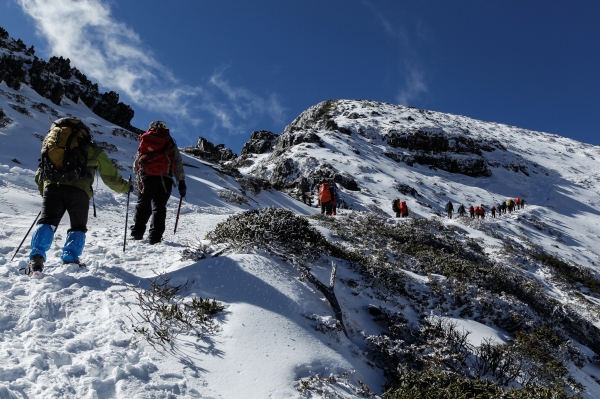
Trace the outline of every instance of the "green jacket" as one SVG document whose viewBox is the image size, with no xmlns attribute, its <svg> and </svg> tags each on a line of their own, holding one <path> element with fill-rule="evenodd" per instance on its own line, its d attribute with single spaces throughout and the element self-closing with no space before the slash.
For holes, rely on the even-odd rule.
<svg viewBox="0 0 600 399">
<path fill-rule="evenodd" d="M 91 175 L 91 181 L 84 179 L 80 179 L 68 182 L 63 182 L 59 184 L 77 186 L 86 192 L 91 199 L 92 195 L 92 187 L 94 180 L 96 170 L 97 170 L 103 182 L 111 189 L 118 193 L 127 193 L 129 190 L 129 183 L 119 174 L 118 170 L 112 163 L 102 148 L 98 147 L 93 141 L 88 148 L 88 160 L 87 167 Z M 49 185 L 58 183 L 48 180 L 41 180 L 41 170 L 38 169 L 35 177 L 35 181 L 38 186 L 39 191 L 42 196 L 45 188 Z"/>
</svg>

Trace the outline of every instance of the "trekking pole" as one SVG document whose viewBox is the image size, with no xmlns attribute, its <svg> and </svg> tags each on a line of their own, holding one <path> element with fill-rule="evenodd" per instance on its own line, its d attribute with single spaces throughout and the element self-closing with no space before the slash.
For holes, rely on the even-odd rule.
<svg viewBox="0 0 600 399">
<path fill-rule="evenodd" d="M 128 184 L 129 182 L 129 189 L 127 198 L 126 213 L 125 228 L 124 235 L 123 252 L 125 252 L 126 248 L 127 227 L 128 221 L 129 201 L 130 203 L 131 186 L 132 185 L 131 181 L 132 179 L 130 174 Z"/>
<path fill-rule="evenodd" d="M 38 219 L 41 214 L 41 210 L 40 210 L 33 223 L 30 227 L 25 236 L 21 242 L 13 255 L 12 259 L 11 257 L 11 263 L 14 259 L 14 258 L 20 249 L 22 245 L 31 231 Z"/>
<path fill-rule="evenodd" d="M 175 234 L 177 229 L 179 217 L 180 216 L 180 212 L 183 198 L 183 196 L 181 196 L 180 199 L 177 213 L 175 225 L 174 230 L 174 234 Z"/>
</svg>

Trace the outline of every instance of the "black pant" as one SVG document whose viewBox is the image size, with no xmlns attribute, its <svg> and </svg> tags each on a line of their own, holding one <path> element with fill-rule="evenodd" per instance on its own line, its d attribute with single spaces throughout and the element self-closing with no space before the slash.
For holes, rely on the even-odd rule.
<svg viewBox="0 0 600 399">
<path fill-rule="evenodd" d="M 47 224 L 53 226 L 57 226 L 66 212 L 68 212 L 70 220 L 70 229 L 67 231 L 78 231 L 87 232 L 87 226 L 89 206 L 89 198 L 87 193 L 83 190 L 74 186 L 63 184 L 51 184 L 44 189 L 42 207 L 40 218 L 36 224 Z"/>
<path fill-rule="evenodd" d="M 326 201 L 328 202 L 321 202 L 321 214 L 326 213 L 327 215 L 331 215 L 332 213 L 332 205 L 331 201 Z"/>
<path fill-rule="evenodd" d="M 152 215 L 152 218 L 149 231 L 149 239 L 150 243 L 156 243 L 161 241 L 165 229 L 166 209 L 166 205 L 170 197 L 173 186 L 171 177 L 149 176 L 142 177 L 143 192 L 140 192 L 136 206 L 136 210 L 134 218 L 134 224 L 131 228 L 131 237 L 142 238 L 148 221 Z"/>
</svg>

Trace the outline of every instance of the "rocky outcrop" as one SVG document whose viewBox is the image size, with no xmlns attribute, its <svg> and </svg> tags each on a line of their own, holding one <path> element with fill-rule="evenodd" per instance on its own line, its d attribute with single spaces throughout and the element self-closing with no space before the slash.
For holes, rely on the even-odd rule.
<svg viewBox="0 0 600 399">
<path fill-rule="evenodd" d="M 245 143 L 241 151 L 241 156 L 252 154 L 262 154 L 272 150 L 275 145 L 277 139 L 280 135 L 264 130 L 257 131 L 253 132 L 252 131 L 249 141 Z"/>
<path fill-rule="evenodd" d="M 321 147 L 325 147 L 320 137 L 315 133 L 311 131 L 288 131 L 281 134 L 278 138 L 276 144 L 275 148 L 284 150 L 292 147 L 299 144 L 306 143 L 314 143 Z"/>
<path fill-rule="evenodd" d="M 131 125 L 134 114 L 133 110 L 130 106 L 119 101 L 119 96 L 116 92 L 100 93 L 97 84 L 91 82 L 85 75 L 75 68 L 71 67 L 70 60 L 62 57 L 51 57 L 48 62 L 35 56 L 33 45 L 29 48 L 19 39 L 15 40 L 10 38 L 6 30 L 0 28 L 0 48 L 8 49 L 8 54 L 4 54 L 0 59 L 0 82 L 4 81 L 11 89 L 19 90 L 22 83 L 28 85 L 39 94 L 59 106 L 63 98 L 67 98 L 76 103 L 80 100 L 97 115 L 123 128 L 134 131 L 139 135 L 142 131 L 136 128 Z"/>
<path fill-rule="evenodd" d="M 279 158 L 276 162 L 268 178 L 269 183 L 276 189 L 285 189 L 298 188 L 303 178 L 307 179 L 311 190 L 324 180 L 332 181 L 346 189 L 352 191 L 359 191 L 360 189 L 356 181 L 348 173 L 344 172 L 340 173 L 329 163 L 323 162 L 313 169 L 303 172 L 299 170 L 297 161 L 292 158 Z"/>
<path fill-rule="evenodd" d="M 389 151 L 384 154 L 398 162 L 403 162 L 411 166 L 415 163 L 426 165 L 449 172 L 463 174 L 468 176 L 477 177 L 491 176 L 492 172 L 487 162 L 483 156 L 483 151 L 490 152 L 497 149 L 506 150 L 498 141 L 476 140 L 466 136 L 448 135 L 442 131 L 428 132 L 420 130 L 408 133 L 390 132 L 386 137 L 387 143 L 393 148 L 399 148 L 409 150 L 412 154 L 400 154 Z"/>
<path fill-rule="evenodd" d="M 506 150 L 498 141 L 475 140 L 466 136 L 448 135 L 442 131 L 436 132 L 426 132 L 422 130 L 418 130 L 410 133 L 401 133 L 391 132 L 387 136 L 387 143 L 394 148 L 402 148 L 418 152 L 440 153 L 445 152 L 465 154 L 474 154 L 482 157 L 482 151 L 490 152 L 496 149 Z"/>
<path fill-rule="evenodd" d="M 197 145 L 185 147 L 181 150 L 185 153 L 204 160 L 215 163 L 228 161 L 236 159 L 237 155 L 230 149 L 225 147 L 224 144 L 215 145 L 204 137 L 199 137 Z"/>
</svg>

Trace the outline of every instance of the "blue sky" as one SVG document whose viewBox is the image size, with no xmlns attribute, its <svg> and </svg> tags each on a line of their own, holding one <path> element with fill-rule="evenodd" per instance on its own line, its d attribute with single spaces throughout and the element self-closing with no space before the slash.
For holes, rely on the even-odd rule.
<svg viewBox="0 0 600 399">
<path fill-rule="evenodd" d="M 561 1 L 423 0 L 404 1 L 316 0 L 230 0 L 217 2 L 194 0 L 159 1 L 155 0 L 0 0 L 0 24 L 13 36 L 35 46 L 37 56 L 63 55 L 106 91 L 114 90 L 137 111 L 133 124 L 144 129 L 151 120 L 165 119 L 180 146 L 193 144 L 201 134 L 238 152 L 253 130 L 265 129 L 278 133 L 306 108 L 326 99 L 368 99 L 451 113 L 553 133 L 600 146 L 600 134 L 595 118 L 600 110 L 600 23 L 600 0 Z"/>
</svg>

